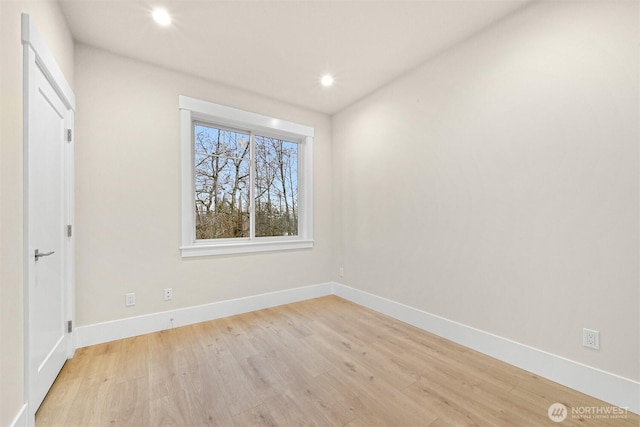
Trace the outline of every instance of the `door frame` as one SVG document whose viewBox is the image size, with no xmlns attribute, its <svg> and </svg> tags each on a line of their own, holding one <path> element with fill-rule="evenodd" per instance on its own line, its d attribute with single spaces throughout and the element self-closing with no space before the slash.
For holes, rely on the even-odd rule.
<svg viewBox="0 0 640 427">
<path fill-rule="evenodd" d="M 24 311 L 23 315 L 24 369 L 24 398 L 27 408 L 27 422 L 29 426 L 35 425 L 35 413 L 37 409 L 30 402 L 31 391 L 30 352 L 29 344 L 31 332 L 29 321 L 30 308 L 29 293 L 29 286 L 32 275 L 30 268 L 31 251 L 29 246 L 30 230 L 30 207 L 29 200 L 30 192 L 29 171 L 30 121 L 30 101 L 31 79 L 36 67 L 42 71 L 68 110 L 65 126 L 72 131 L 70 140 L 64 147 L 64 203 L 65 224 L 71 226 L 73 235 L 74 215 L 74 129 L 75 95 L 45 42 L 27 13 L 22 13 L 21 18 L 21 34 L 23 49 L 23 273 L 23 295 Z M 72 235 L 63 241 L 65 301 L 65 318 L 73 322 L 74 316 L 74 239 Z M 67 358 L 72 357 L 75 351 L 74 332 L 69 332 L 67 338 Z"/>
</svg>

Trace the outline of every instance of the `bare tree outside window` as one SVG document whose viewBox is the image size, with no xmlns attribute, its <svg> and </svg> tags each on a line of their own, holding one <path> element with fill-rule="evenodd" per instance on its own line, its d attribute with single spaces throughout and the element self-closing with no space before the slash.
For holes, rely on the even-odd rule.
<svg viewBox="0 0 640 427">
<path fill-rule="evenodd" d="M 194 127 L 194 148 L 196 240 L 250 237 L 251 221 L 255 222 L 255 237 L 298 236 L 298 143 L 257 135 L 253 135 L 254 171 L 253 185 L 255 208 L 252 220 L 250 203 L 251 191 L 251 134 L 225 129 L 195 122 Z"/>
<path fill-rule="evenodd" d="M 249 237 L 250 225 L 250 144 L 250 135 L 235 131 L 220 129 L 196 123 L 194 127 L 195 153 L 195 201 L 196 223 L 196 239 L 204 239 Z"/>
<path fill-rule="evenodd" d="M 255 191 L 256 212 L 255 216 L 257 237 L 270 236 L 286 236 L 298 234 L 298 144 L 268 137 L 256 136 L 255 141 L 256 168 Z"/>
</svg>

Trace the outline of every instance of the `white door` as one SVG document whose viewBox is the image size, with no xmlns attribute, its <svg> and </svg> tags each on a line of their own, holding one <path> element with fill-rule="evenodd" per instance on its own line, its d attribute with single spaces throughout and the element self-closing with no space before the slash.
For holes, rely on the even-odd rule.
<svg viewBox="0 0 640 427">
<path fill-rule="evenodd" d="M 68 230 L 70 206 L 69 187 L 70 153 L 71 147 L 67 133 L 73 122 L 73 111 L 57 85 L 54 77 L 32 47 L 25 44 L 25 157 L 26 179 L 25 185 L 26 235 L 26 260 L 25 297 L 26 323 L 25 328 L 28 402 L 31 416 L 36 412 L 72 350 L 67 326 L 71 311 L 70 306 L 70 238 Z"/>
</svg>

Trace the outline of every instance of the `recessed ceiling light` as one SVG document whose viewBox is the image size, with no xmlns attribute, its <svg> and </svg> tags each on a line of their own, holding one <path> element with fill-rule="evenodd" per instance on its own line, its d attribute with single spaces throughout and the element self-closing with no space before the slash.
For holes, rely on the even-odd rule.
<svg viewBox="0 0 640 427">
<path fill-rule="evenodd" d="M 327 74 L 323 76 L 322 77 L 320 81 L 321 83 L 324 87 L 329 87 L 333 85 L 334 81 L 334 77 L 328 74 Z"/>
<path fill-rule="evenodd" d="M 171 24 L 171 17 L 168 12 L 164 9 L 160 8 L 157 8 L 153 10 L 152 14 L 151 14 L 156 23 L 162 26 L 167 26 Z"/>
</svg>

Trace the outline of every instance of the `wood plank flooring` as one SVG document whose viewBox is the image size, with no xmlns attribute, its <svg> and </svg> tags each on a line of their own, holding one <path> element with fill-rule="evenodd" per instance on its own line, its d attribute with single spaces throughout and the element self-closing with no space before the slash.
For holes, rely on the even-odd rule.
<svg viewBox="0 0 640 427">
<path fill-rule="evenodd" d="M 332 296 L 79 349 L 73 359 L 67 362 L 36 416 L 37 427 L 143 426 L 347 426 L 351 427 L 392 426 L 639 426 L 640 418 L 632 413 L 617 419 L 593 419 L 572 417 L 571 408 L 611 406 L 602 402 L 375 312 Z M 546 413 L 553 402 L 563 403 L 570 412 L 563 423 L 553 423 Z"/>
</svg>

